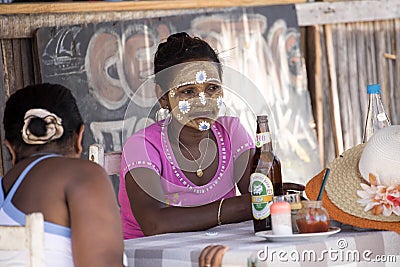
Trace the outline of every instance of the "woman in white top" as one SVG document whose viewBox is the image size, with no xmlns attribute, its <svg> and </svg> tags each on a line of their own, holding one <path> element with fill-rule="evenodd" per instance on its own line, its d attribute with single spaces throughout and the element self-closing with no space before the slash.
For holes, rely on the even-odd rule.
<svg viewBox="0 0 400 267">
<path fill-rule="evenodd" d="M 102 267 L 123 266 L 123 242 L 120 218 L 117 204 L 111 182 L 103 169 L 96 164 L 81 158 L 84 124 L 74 98 L 69 90 L 61 85 L 51 84 L 38 84 L 18 90 L 8 99 L 4 112 L 5 143 L 12 157 L 13 166 L 0 181 L 0 225 L 20 225 L 24 224 L 26 214 L 37 212 L 43 213 L 45 221 L 46 266 L 91 266 Z M 23 253 L 0 253 L 0 266 L 24 266 Z"/>
</svg>

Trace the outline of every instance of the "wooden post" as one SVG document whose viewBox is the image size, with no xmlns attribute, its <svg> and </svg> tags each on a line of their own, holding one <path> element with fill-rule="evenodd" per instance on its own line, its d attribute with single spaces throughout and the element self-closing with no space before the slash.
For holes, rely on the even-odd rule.
<svg viewBox="0 0 400 267">
<path fill-rule="evenodd" d="M 337 107 L 333 106 L 334 110 L 336 108 L 338 113 L 339 113 L 342 132 L 343 144 L 343 150 L 352 147 L 353 145 L 351 134 L 352 131 L 353 119 L 352 105 L 350 95 L 350 90 L 348 82 L 350 78 L 348 74 L 351 67 L 348 60 L 348 53 L 346 33 L 346 29 L 345 24 L 341 23 L 340 24 L 331 25 L 332 41 L 335 40 L 336 53 L 334 56 L 333 61 L 337 60 L 336 61 L 335 70 L 337 69 L 339 73 L 336 73 L 337 81 L 337 93 L 340 105 Z"/>
<path fill-rule="evenodd" d="M 311 27 L 312 31 L 312 36 L 310 37 L 314 40 L 313 45 L 315 53 L 313 56 L 314 58 L 314 62 L 313 66 L 314 74 L 313 81 L 314 79 L 315 97 L 315 103 L 317 131 L 317 136 L 319 147 L 319 152 L 321 164 L 323 166 L 325 166 L 325 157 L 324 126 L 323 98 L 322 79 L 322 68 L 321 64 L 322 58 L 321 46 L 320 33 L 320 25 L 316 25 Z"/>
<path fill-rule="evenodd" d="M 396 19 L 395 22 L 395 47 L 394 51 L 396 51 L 395 69 L 395 73 L 399 74 L 400 72 L 400 19 Z M 400 75 L 395 75 L 394 79 L 394 86 L 393 90 L 394 94 L 393 96 L 394 106 L 393 111 L 395 112 L 392 114 L 400 114 Z M 392 118 L 392 124 L 400 124 L 400 118 L 395 117 L 397 118 Z"/>
<path fill-rule="evenodd" d="M 348 51 L 348 60 L 347 64 L 349 69 L 348 78 L 348 84 L 352 115 L 352 136 L 351 134 L 352 141 L 352 145 L 360 144 L 362 140 L 363 127 L 364 123 L 363 119 L 361 117 L 361 111 L 360 94 L 360 90 L 364 90 L 364 87 L 359 87 L 358 79 L 360 68 L 357 62 L 357 51 L 359 48 L 357 45 L 357 27 L 356 23 L 348 23 L 346 29 L 347 34 L 346 36 Z"/>
<path fill-rule="evenodd" d="M 368 77 L 367 73 L 366 42 L 366 28 L 365 23 L 356 23 L 356 41 L 357 49 L 356 47 L 357 54 L 356 59 L 357 57 L 357 75 L 359 91 L 359 98 L 358 100 L 360 104 L 360 115 L 362 123 L 362 127 L 364 126 L 366 118 L 368 102 L 367 91 L 366 92 L 367 84 L 367 77 Z M 363 127 L 361 131 L 364 131 Z"/>
<path fill-rule="evenodd" d="M 331 114 L 333 121 L 334 140 L 335 146 L 335 151 L 336 157 L 343 153 L 344 149 L 343 145 L 342 126 L 341 127 L 340 109 L 337 84 L 336 67 L 334 53 L 334 49 L 333 42 L 332 38 L 331 25 L 324 25 L 326 48 L 328 67 L 329 86 L 331 101 Z"/>
</svg>

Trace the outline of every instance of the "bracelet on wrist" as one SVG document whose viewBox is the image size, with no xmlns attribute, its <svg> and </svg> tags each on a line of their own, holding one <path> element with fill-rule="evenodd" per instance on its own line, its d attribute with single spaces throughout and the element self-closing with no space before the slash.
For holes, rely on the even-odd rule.
<svg viewBox="0 0 400 267">
<path fill-rule="evenodd" d="M 224 198 L 222 198 L 219 203 L 218 211 L 217 216 L 217 220 L 218 226 L 221 226 L 222 224 L 221 218 L 221 214 L 222 204 L 224 200 Z"/>
</svg>

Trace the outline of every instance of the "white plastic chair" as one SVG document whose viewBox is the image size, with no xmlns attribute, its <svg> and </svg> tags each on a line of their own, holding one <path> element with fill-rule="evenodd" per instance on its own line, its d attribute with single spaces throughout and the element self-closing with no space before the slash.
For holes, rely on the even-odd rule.
<svg viewBox="0 0 400 267">
<path fill-rule="evenodd" d="M 38 212 L 27 214 L 25 226 L 0 226 L 0 250 L 11 250 L 9 251 L 18 250 L 26 250 L 26 267 L 45 267 L 45 258 L 44 235 L 44 221 L 43 214 Z"/>
</svg>

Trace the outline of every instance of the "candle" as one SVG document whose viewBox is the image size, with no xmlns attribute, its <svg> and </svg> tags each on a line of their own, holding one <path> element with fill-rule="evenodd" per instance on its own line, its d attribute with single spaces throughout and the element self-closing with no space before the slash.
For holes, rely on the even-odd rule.
<svg viewBox="0 0 400 267">
<path fill-rule="evenodd" d="M 284 201 L 282 202 L 274 202 L 271 206 L 270 210 L 271 214 L 272 232 L 272 234 L 277 235 L 289 235 L 293 234 L 292 230 L 291 213 L 291 208 L 289 203 Z"/>
</svg>

